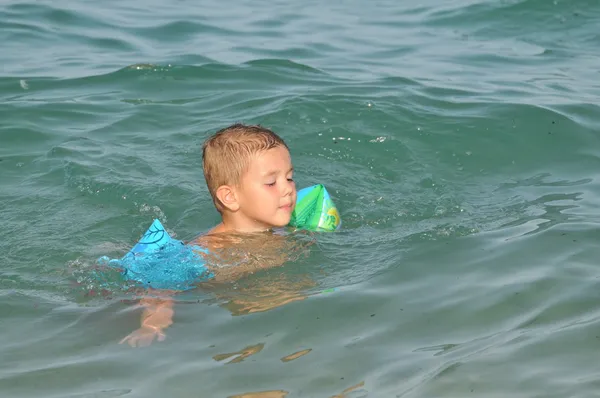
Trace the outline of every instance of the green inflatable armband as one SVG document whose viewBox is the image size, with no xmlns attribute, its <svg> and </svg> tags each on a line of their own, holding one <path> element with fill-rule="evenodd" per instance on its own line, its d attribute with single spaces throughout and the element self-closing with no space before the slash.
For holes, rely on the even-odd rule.
<svg viewBox="0 0 600 398">
<path fill-rule="evenodd" d="M 335 231 L 341 227 L 341 218 L 337 209 L 325 187 L 321 184 L 317 184 L 300 190 L 297 193 L 296 205 L 291 217 L 289 225 L 296 228 L 317 231 Z"/>
</svg>

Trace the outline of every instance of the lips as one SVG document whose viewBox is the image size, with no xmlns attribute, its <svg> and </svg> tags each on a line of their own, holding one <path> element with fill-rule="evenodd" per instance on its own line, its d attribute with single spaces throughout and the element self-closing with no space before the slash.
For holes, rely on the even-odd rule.
<svg viewBox="0 0 600 398">
<path fill-rule="evenodd" d="M 292 204 L 285 204 L 287 205 L 280 206 L 280 209 L 287 211 L 291 211 L 292 209 Z"/>
</svg>

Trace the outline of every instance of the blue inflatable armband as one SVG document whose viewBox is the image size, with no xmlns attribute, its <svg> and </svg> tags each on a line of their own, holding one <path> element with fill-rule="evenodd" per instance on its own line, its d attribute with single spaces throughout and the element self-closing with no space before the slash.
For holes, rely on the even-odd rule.
<svg viewBox="0 0 600 398">
<path fill-rule="evenodd" d="M 192 246 L 186 245 L 181 241 L 172 238 L 165 229 L 159 220 L 155 219 L 143 236 L 127 254 L 119 260 L 110 260 L 109 265 L 121 267 L 125 279 L 142 286 L 158 289 L 185 290 L 193 288 L 195 282 L 209 279 L 213 276 L 205 266 L 205 262 L 200 252 L 207 253 L 207 250 L 198 246 Z"/>
<path fill-rule="evenodd" d="M 155 219 L 151 225 L 134 247 L 129 251 L 127 255 L 134 255 L 137 253 L 150 253 L 160 249 L 173 240 L 158 219 Z"/>
</svg>

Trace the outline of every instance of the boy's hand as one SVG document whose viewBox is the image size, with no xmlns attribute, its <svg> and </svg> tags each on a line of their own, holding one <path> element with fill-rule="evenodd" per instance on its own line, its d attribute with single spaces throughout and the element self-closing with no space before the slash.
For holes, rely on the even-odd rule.
<svg viewBox="0 0 600 398">
<path fill-rule="evenodd" d="M 151 297 L 146 297 L 141 299 L 140 304 L 144 309 L 142 316 L 141 327 L 122 339 L 119 344 L 126 342 L 133 347 L 144 347 L 149 346 L 153 342 L 155 338 L 159 341 L 164 341 L 166 337 L 164 330 L 172 324 L 173 312 L 173 300 L 168 296 L 168 292 L 159 292 L 164 296 L 159 298 Z"/>
<path fill-rule="evenodd" d="M 126 342 L 132 347 L 144 347 L 149 346 L 153 342 L 156 337 L 158 341 L 164 341 L 166 337 L 165 333 L 160 328 L 152 326 L 143 325 L 143 326 L 131 333 L 120 341 L 119 344 Z"/>
</svg>

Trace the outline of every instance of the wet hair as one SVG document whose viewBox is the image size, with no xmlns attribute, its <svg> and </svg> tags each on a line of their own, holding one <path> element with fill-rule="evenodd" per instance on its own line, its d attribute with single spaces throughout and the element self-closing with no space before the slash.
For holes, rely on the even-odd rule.
<svg viewBox="0 0 600 398">
<path fill-rule="evenodd" d="M 220 213 L 224 208 L 216 196 L 217 189 L 223 185 L 239 186 L 243 175 L 247 171 L 252 157 L 261 152 L 281 146 L 289 150 L 284 140 L 272 131 L 259 125 L 234 124 L 218 131 L 204 142 L 202 150 L 203 169 L 206 182 L 214 203 Z"/>
</svg>

